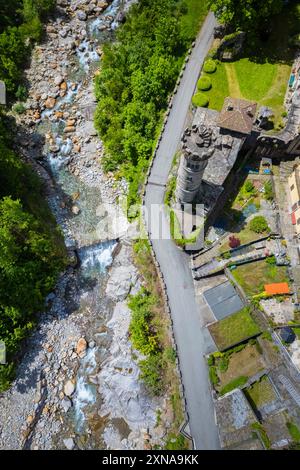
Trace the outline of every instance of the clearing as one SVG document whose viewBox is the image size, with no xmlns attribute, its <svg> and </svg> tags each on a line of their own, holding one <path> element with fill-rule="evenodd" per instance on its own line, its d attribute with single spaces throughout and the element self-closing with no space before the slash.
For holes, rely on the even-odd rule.
<svg viewBox="0 0 300 470">
<path fill-rule="evenodd" d="M 242 341 L 259 334 L 260 330 L 259 327 L 253 319 L 251 315 L 249 307 L 244 307 L 243 309 L 220 321 L 209 326 L 209 330 L 219 350 L 224 350 Z"/>
<path fill-rule="evenodd" d="M 256 346 L 251 344 L 247 344 L 245 348 L 238 352 L 234 353 L 230 356 L 229 363 L 227 370 L 224 372 L 217 371 L 218 375 L 220 381 L 217 388 L 221 389 L 228 384 L 239 377 L 243 376 L 247 377 L 251 377 L 256 374 L 260 371 L 264 369 L 265 365 L 263 360 L 263 356 L 259 352 Z"/>
<path fill-rule="evenodd" d="M 231 273 L 247 295 L 251 297 L 264 292 L 264 285 L 266 284 L 286 282 L 289 283 L 289 280 L 286 266 L 278 266 L 269 264 L 264 260 L 258 261 L 239 266 L 231 272 Z"/>
<path fill-rule="evenodd" d="M 264 405 L 273 401 L 277 399 L 272 385 L 268 377 L 265 374 L 260 380 L 256 382 L 245 390 L 244 391 L 249 401 L 254 408 L 258 409 Z"/>
</svg>

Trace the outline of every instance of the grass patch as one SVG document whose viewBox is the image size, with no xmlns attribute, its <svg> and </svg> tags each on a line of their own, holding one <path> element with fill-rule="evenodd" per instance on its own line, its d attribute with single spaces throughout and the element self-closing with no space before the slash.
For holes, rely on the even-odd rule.
<svg viewBox="0 0 300 470">
<path fill-rule="evenodd" d="M 179 221 L 175 212 L 172 208 L 169 213 L 170 219 L 170 230 L 171 236 L 174 241 L 178 246 L 183 247 L 188 244 L 192 244 L 195 243 L 201 231 L 202 227 L 197 228 L 191 233 L 189 238 L 184 238 L 181 232 L 181 229 Z"/>
<path fill-rule="evenodd" d="M 220 321 L 209 326 L 209 330 L 216 344 L 220 350 L 224 350 L 248 338 L 259 334 L 260 330 L 258 326 L 253 319 L 251 315 L 251 311 L 249 307 L 244 307 L 243 309 L 224 319 Z"/>
<path fill-rule="evenodd" d="M 233 390 L 242 386 L 248 381 L 248 377 L 244 376 L 239 376 L 230 382 L 220 390 L 220 394 L 223 395 L 232 391 Z"/>
<path fill-rule="evenodd" d="M 257 431 L 266 449 L 270 449 L 271 445 L 271 442 L 265 430 L 261 424 L 257 422 L 258 423 L 253 423 L 251 426 L 253 430 Z"/>
<path fill-rule="evenodd" d="M 266 404 L 275 400 L 276 398 L 273 388 L 267 376 L 263 376 L 260 380 L 255 383 L 245 390 L 245 393 L 251 405 L 257 409 Z"/>
<path fill-rule="evenodd" d="M 164 449 L 167 450 L 186 450 L 189 448 L 186 440 L 183 435 L 179 434 L 177 435 L 170 433 L 167 438 L 166 443 Z"/>
<path fill-rule="evenodd" d="M 300 431 L 298 427 L 295 423 L 291 422 L 287 422 L 286 424 L 289 432 L 291 436 L 292 437 L 294 442 L 300 442 Z"/>
<path fill-rule="evenodd" d="M 253 296 L 264 292 L 264 285 L 274 283 L 289 282 L 287 272 L 287 268 L 284 266 L 278 266 L 269 264 L 265 260 L 254 262 L 237 267 L 232 273 L 235 279 L 243 289 L 247 296 Z"/>
<path fill-rule="evenodd" d="M 261 353 L 257 347 L 257 341 L 251 339 L 248 343 L 239 345 L 234 348 L 223 353 L 215 353 L 214 356 L 222 355 L 219 357 L 214 357 L 214 363 L 218 376 L 218 381 L 215 386 L 216 390 L 220 390 L 240 376 L 251 377 L 260 371 L 264 368 L 263 358 Z M 224 355 L 228 360 L 228 364 L 226 370 L 222 372 L 220 365 L 223 365 Z"/>
</svg>

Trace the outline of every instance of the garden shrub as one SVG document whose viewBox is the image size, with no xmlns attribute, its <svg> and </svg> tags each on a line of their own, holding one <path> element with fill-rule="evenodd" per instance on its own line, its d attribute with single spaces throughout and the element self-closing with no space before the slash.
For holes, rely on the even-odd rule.
<svg viewBox="0 0 300 470">
<path fill-rule="evenodd" d="M 251 231 L 255 232 L 256 233 L 262 233 L 268 231 L 269 231 L 268 223 L 267 223 L 266 219 L 262 216 L 256 216 L 250 221 L 250 225 L 249 226 Z"/>
<path fill-rule="evenodd" d="M 207 76 L 203 76 L 198 80 L 197 87 L 198 89 L 204 91 L 206 91 L 210 89 L 212 85 L 210 78 Z"/>
<path fill-rule="evenodd" d="M 204 72 L 209 73 L 214 73 L 216 71 L 217 67 L 216 63 L 213 59 L 209 59 L 205 61 L 203 68 Z"/>
<path fill-rule="evenodd" d="M 198 92 L 193 96 L 192 101 L 193 104 L 198 107 L 207 107 L 209 103 L 209 98 L 204 93 L 200 92 Z"/>
<path fill-rule="evenodd" d="M 245 184 L 245 191 L 248 193 L 252 193 L 255 188 L 254 189 L 254 185 L 252 181 L 248 180 L 247 180 Z"/>
<path fill-rule="evenodd" d="M 241 243 L 239 238 L 238 238 L 233 235 L 232 235 L 230 236 L 229 237 L 229 247 L 232 249 L 239 247 Z"/>
</svg>

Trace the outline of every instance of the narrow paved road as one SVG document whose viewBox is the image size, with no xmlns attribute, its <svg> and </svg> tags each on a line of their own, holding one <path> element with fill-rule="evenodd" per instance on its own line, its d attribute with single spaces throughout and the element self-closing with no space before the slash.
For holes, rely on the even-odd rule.
<svg viewBox="0 0 300 470">
<path fill-rule="evenodd" d="M 196 449 L 219 449 L 219 440 L 217 428 L 215 423 L 214 410 L 208 379 L 207 365 L 203 355 L 207 348 L 207 333 L 201 324 L 201 307 L 196 303 L 194 287 L 188 256 L 176 247 L 170 238 L 169 225 L 164 212 L 160 217 L 161 227 L 169 239 L 158 239 L 154 233 L 158 225 L 158 213 L 154 205 L 163 203 L 166 183 L 174 155 L 179 144 L 189 106 L 196 84 L 200 68 L 213 40 L 213 29 L 216 24 L 214 16 L 209 14 L 199 34 L 176 96 L 173 102 L 173 106 L 153 165 L 146 189 L 145 200 L 145 209 L 149 212 L 154 209 L 155 216 L 151 223 L 148 219 L 147 225 L 153 247 L 162 270 L 165 280 L 170 303 L 174 332 L 177 344 L 189 419 L 190 428 Z"/>
</svg>

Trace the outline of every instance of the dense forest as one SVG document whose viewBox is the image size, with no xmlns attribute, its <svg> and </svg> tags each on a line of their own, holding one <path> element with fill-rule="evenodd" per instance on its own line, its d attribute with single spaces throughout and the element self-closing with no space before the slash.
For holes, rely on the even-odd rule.
<svg viewBox="0 0 300 470">
<path fill-rule="evenodd" d="M 34 325 L 38 311 L 43 308 L 45 296 L 53 289 L 59 273 L 64 267 L 65 251 L 61 235 L 43 197 L 42 184 L 31 168 L 23 162 L 11 147 L 14 123 L 8 121 L 4 106 L 0 111 L 0 340 L 5 342 L 7 357 L 7 365 L 0 365 L 0 392 L 7 388 L 14 375 L 14 361 L 22 340 L 26 337 Z M 42 21 L 53 6 L 55 0 L 0 0 L 0 79 L 5 82 L 10 102 L 13 103 L 13 97 L 25 92 L 22 82 L 22 70 L 32 44 L 41 38 L 42 30 Z"/>
<path fill-rule="evenodd" d="M 116 42 L 105 45 L 100 71 L 95 80 L 95 89 L 98 102 L 95 118 L 95 125 L 105 146 L 104 168 L 126 178 L 129 183 L 129 204 L 135 203 L 138 199 L 138 192 L 146 171 L 162 121 L 163 112 L 167 109 L 168 98 L 174 87 L 186 53 L 198 31 L 200 22 L 207 12 L 207 2 L 203 0 L 141 0 L 132 7 L 124 25 L 118 29 Z"/>
</svg>

